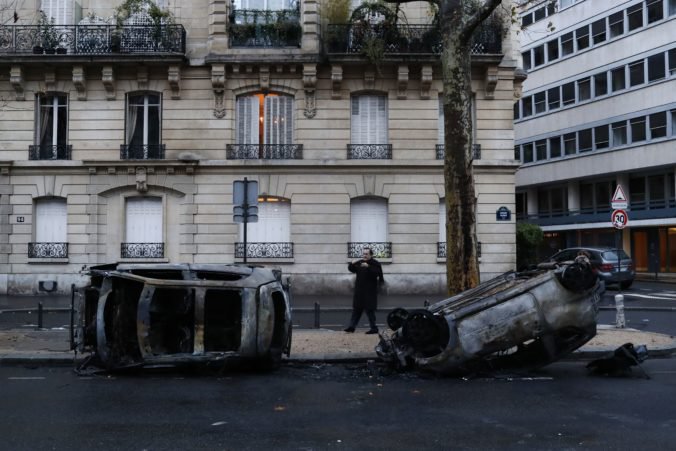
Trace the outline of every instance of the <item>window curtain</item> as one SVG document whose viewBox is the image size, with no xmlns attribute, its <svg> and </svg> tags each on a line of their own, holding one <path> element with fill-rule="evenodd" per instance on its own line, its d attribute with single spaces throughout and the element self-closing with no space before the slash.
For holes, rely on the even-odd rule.
<svg viewBox="0 0 676 451">
<path fill-rule="evenodd" d="M 139 106 L 137 105 L 138 99 L 137 95 L 132 97 L 129 97 L 129 101 L 127 121 L 127 125 L 126 144 L 131 145 L 135 134 L 138 117 Z"/>
<path fill-rule="evenodd" d="M 53 103 L 54 97 L 50 96 L 38 96 L 39 112 L 39 146 L 51 146 L 53 143 L 53 118 L 52 114 L 54 113 L 53 108 Z M 51 134 L 47 132 L 51 130 Z"/>
</svg>

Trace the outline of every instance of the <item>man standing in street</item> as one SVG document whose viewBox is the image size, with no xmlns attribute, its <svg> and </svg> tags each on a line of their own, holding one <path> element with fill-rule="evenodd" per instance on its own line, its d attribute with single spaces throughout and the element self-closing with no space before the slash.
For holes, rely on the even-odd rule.
<svg viewBox="0 0 676 451">
<path fill-rule="evenodd" d="M 375 311 L 377 307 L 377 296 L 378 286 L 384 282 L 381 264 L 373 257 L 372 249 L 368 248 L 363 249 L 362 259 L 354 261 L 348 264 L 348 270 L 356 275 L 355 286 L 353 300 L 353 309 L 349 326 L 344 331 L 350 333 L 354 332 L 361 317 L 363 311 L 365 311 L 369 321 L 370 328 L 365 334 L 373 334 L 378 333 L 375 316 Z"/>
</svg>

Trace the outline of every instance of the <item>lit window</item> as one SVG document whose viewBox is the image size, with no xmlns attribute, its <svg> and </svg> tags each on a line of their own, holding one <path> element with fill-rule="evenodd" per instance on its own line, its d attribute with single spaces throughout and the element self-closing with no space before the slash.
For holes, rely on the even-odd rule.
<svg viewBox="0 0 676 451">
<path fill-rule="evenodd" d="M 236 139 L 236 144 L 293 144 L 293 97 L 287 95 L 269 94 L 255 94 L 253 95 L 241 96 L 237 98 L 236 111 L 237 118 Z"/>
</svg>

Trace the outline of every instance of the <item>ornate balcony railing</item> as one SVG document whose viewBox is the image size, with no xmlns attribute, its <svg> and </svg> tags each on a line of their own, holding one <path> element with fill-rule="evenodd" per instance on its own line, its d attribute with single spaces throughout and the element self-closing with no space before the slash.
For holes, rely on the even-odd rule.
<svg viewBox="0 0 676 451">
<path fill-rule="evenodd" d="M 302 32 L 299 9 L 289 9 L 287 10 L 234 10 L 230 17 L 228 29 L 230 47 L 300 47 Z"/>
<path fill-rule="evenodd" d="M 68 242 L 30 242 L 28 245 L 28 258 L 68 258 Z"/>
<path fill-rule="evenodd" d="M 121 243 L 121 258 L 164 258 L 164 243 Z"/>
<path fill-rule="evenodd" d="M 392 144 L 347 144 L 347 159 L 392 159 Z"/>
<path fill-rule="evenodd" d="M 293 242 L 247 242 L 247 258 L 293 258 Z M 235 242 L 235 258 L 244 258 L 244 242 Z"/>
<path fill-rule="evenodd" d="M 358 258 L 362 257 L 364 248 L 370 248 L 375 258 L 392 258 L 392 242 L 347 242 L 347 248 L 348 258 Z"/>
<path fill-rule="evenodd" d="M 446 242 L 437 242 L 437 257 L 440 258 L 446 258 L 447 256 L 447 251 Z"/>
<path fill-rule="evenodd" d="M 29 148 L 29 160 L 67 160 L 71 159 L 72 145 L 31 145 Z"/>
<path fill-rule="evenodd" d="M 125 160 L 137 160 L 160 159 L 165 159 L 165 150 L 166 146 L 163 144 L 159 144 L 155 145 L 120 145 L 120 159 Z"/>
<path fill-rule="evenodd" d="M 131 54 L 166 53 L 186 54 L 186 31 L 182 25 L 126 25 L 120 28 L 113 25 L 100 25 L 54 25 L 47 40 L 44 32 L 38 25 L 0 25 L 0 54 L 7 53 L 15 53 L 82 54 L 93 55 L 123 53 Z"/>
<path fill-rule="evenodd" d="M 445 144 L 436 144 L 436 159 L 441 160 L 445 158 Z M 472 153 L 473 159 L 478 160 L 476 159 L 481 159 L 481 144 L 472 144 Z"/>
<path fill-rule="evenodd" d="M 296 159 L 302 159 L 303 144 L 226 144 L 226 159 L 265 159 L 273 160 Z"/>
<path fill-rule="evenodd" d="M 382 43 L 384 54 L 440 54 L 442 46 L 441 35 L 439 28 L 431 25 L 386 25 L 382 23 L 358 23 L 354 24 L 329 24 L 327 31 L 327 50 L 329 54 L 360 54 L 376 39 Z M 502 54 L 502 27 L 497 23 L 490 22 L 482 24 L 474 33 L 471 46 L 471 54 Z"/>
</svg>

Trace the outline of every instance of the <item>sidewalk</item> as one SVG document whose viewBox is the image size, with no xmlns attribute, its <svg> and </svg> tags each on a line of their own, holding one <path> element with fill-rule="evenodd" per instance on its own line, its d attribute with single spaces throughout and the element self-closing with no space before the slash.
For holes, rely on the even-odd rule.
<svg viewBox="0 0 676 451">
<path fill-rule="evenodd" d="M 300 363 L 319 362 L 335 363 L 361 361 L 378 358 L 374 350 L 378 340 L 378 335 L 366 335 L 359 329 L 353 334 L 324 329 L 294 329 L 291 354 L 287 361 Z M 69 333 L 67 329 L 60 328 L 49 330 L 16 329 L 0 331 L 0 364 L 57 365 L 72 364 L 75 356 L 69 349 Z M 601 356 L 628 342 L 638 345 L 645 344 L 648 348 L 651 357 L 668 357 L 676 354 L 676 337 L 661 334 L 639 331 L 635 329 L 617 329 L 612 326 L 599 325 L 597 336 L 573 354 L 569 359 L 589 359 Z"/>
</svg>

